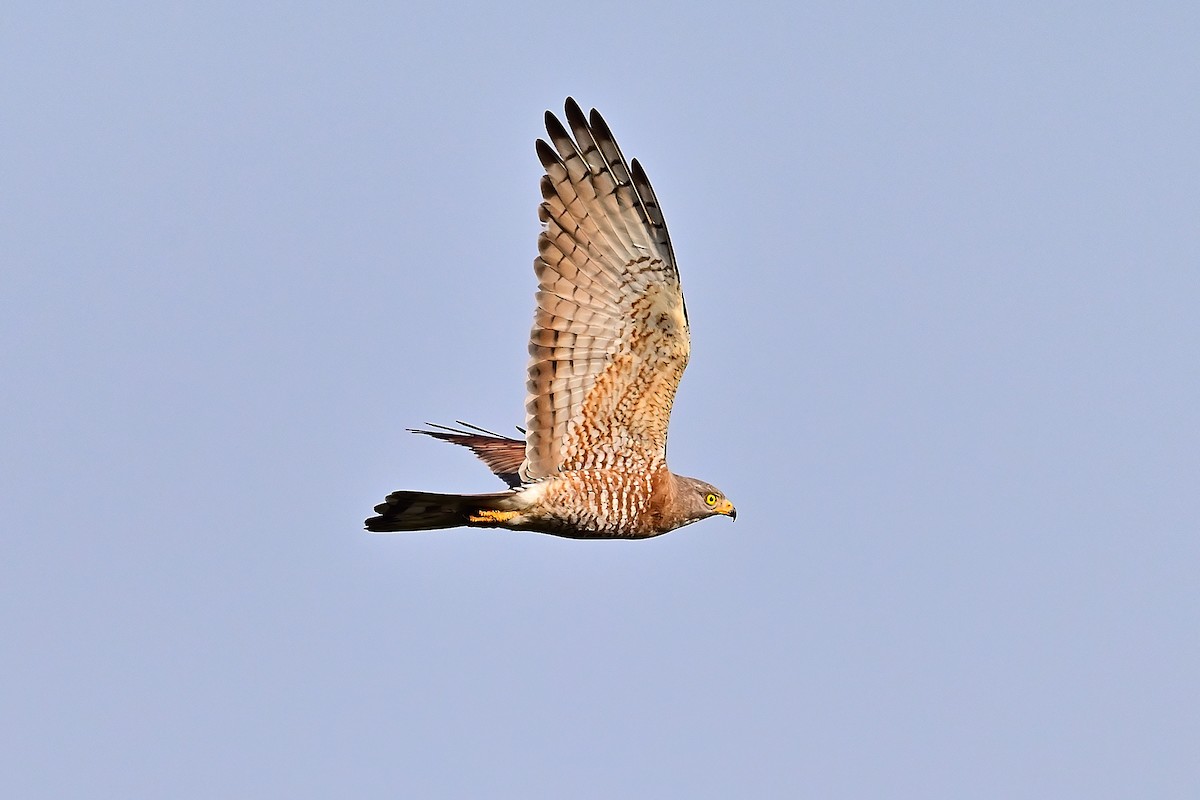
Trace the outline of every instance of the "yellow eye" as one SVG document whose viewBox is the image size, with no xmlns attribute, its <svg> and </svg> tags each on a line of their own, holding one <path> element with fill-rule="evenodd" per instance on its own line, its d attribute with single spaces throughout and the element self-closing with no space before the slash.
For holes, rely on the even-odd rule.
<svg viewBox="0 0 1200 800">
<path fill-rule="evenodd" d="M 717 502 L 718 497 L 714 494 L 710 493 L 705 496 L 705 503 L 709 506 L 714 506 Z"/>
</svg>

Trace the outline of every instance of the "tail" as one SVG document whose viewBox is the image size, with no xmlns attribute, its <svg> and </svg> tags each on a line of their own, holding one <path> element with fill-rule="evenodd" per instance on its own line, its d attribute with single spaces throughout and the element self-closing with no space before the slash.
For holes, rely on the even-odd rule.
<svg viewBox="0 0 1200 800">
<path fill-rule="evenodd" d="M 379 515 L 365 520 L 366 530 L 379 533 L 444 529 L 462 526 L 481 527 L 509 527 L 505 524 L 521 513 L 512 508 L 512 492 L 474 495 L 457 495 L 407 491 L 397 491 L 389 495 L 384 502 L 373 509 Z"/>
</svg>

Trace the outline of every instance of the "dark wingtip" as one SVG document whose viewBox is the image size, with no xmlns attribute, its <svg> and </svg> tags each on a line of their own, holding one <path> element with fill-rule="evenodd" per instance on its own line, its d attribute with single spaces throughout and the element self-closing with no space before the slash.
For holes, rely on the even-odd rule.
<svg viewBox="0 0 1200 800">
<path fill-rule="evenodd" d="M 580 126 L 586 127 L 587 123 L 587 118 L 579 105 L 572 97 L 568 97 L 564 103 L 565 116 L 568 121 L 573 127 Z"/>
<path fill-rule="evenodd" d="M 544 168 L 548 168 L 557 164 L 562 164 L 558 152 L 549 144 L 540 138 L 536 140 L 535 147 L 538 157 Z"/>
<path fill-rule="evenodd" d="M 606 121 L 597 109 L 593 108 L 590 112 L 589 117 L 590 125 L 594 133 L 601 137 L 615 142 L 615 138 L 612 133 Z"/>
</svg>

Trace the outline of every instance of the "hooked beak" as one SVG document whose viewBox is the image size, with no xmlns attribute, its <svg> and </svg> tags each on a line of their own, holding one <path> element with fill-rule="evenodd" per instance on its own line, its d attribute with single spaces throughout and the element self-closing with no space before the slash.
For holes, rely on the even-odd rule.
<svg viewBox="0 0 1200 800">
<path fill-rule="evenodd" d="M 736 520 L 737 513 L 735 507 L 728 499 L 724 499 L 721 504 L 714 508 L 716 513 L 725 515 L 730 517 L 731 519 Z"/>
</svg>

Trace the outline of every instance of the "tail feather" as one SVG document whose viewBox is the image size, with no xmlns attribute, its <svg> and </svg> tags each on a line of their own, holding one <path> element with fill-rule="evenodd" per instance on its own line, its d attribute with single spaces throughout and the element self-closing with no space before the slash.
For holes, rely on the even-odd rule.
<svg viewBox="0 0 1200 800">
<path fill-rule="evenodd" d="M 482 527 L 505 527 L 505 523 L 517 516 L 518 512 L 511 508 L 511 492 L 474 495 L 460 495 L 407 491 L 397 491 L 389 495 L 384 502 L 373 509 L 379 515 L 365 520 L 366 530 L 380 533 L 444 529 L 463 526 Z"/>
</svg>

